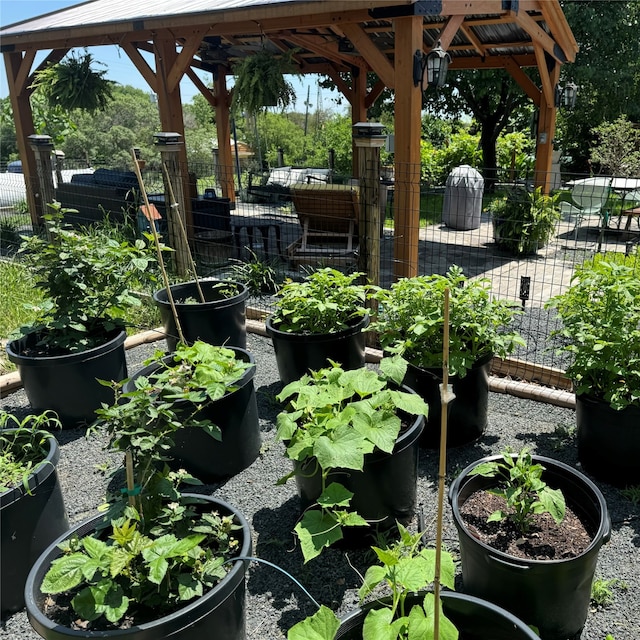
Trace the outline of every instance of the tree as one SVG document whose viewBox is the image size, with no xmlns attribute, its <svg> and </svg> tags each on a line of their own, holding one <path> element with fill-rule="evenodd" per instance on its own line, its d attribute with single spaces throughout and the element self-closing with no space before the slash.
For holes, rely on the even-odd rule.
<svg viewBox="0 0 640 640">
<path fill-rule="evenodd" d="M 603 170 L 608 170 L 613 176 L 628 177 L 640 176 L 640 131 L 633 126 L 624 114 L 614 122 L 604 122 L 594 129 L 593 133 L 598 141 L 591 150 L 591 161 Z"/>
<path fill-rule="evenodd" d="M 621 114 L 626 114 L 632 122 L 640 122 L 640 39 L 637 34 L 640 23 L 640 4 L 636 1 L 619 1 L 613 2 L 590 0 L 561 0 L 562 7 L 579 47 L 575 63 L 563 66 L 561 74 L 561 84 L 571 80 L 578 85 L 579 91 L 575 109 L 571 112 L 560 111 L 558 139 L 564 154 L 570 158 L 569 167 L 576 171 L 589 171 L 590 150 L 595 142 L 594 131 L 602 122 L 616 120 Z"/>
</svg>

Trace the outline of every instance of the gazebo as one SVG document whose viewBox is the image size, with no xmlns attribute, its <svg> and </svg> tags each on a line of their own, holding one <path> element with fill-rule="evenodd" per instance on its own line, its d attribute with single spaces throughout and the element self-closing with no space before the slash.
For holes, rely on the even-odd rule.
<svg viewBox="0 0 640 640">
<path fill-rule="evenodd" d="M 397 181 L 395 203 L 395 275 L 399 277 L 417 274 L 420 164 L 419 150 L 422 100 L 419 69 L 421 60 L 439 44 L 451 57 L 450 69 L 506 69 L 538 108 L 535 180 L 548 191 L 556 116 L 555 96 L 562 64 L 573 61 L 578 47 L 557 0 L 325 0 L 192 0 L 181 5 L 172 0 L 91 0 L 82 4 L 2 28 L 0 34 L 25 181 L 36 175 L 35 157 L 27 142 L 34 129 L 29 100 L 37 52 L 50 51 L 42 64 L 60 61 L 72 48 L 117 45 L 127 54 L 157 97 L 162 131 L 184 133 L 179 82 L 186 74 L 216 111 L 220 166 L 229 168 L 221 177 L 223 195 L 234 199 L 233 166 L 229 118 L 231 95 L 226 82 L 234 59 L 250 54 L 257 43 L 268 41 L 274 49 L 285 52 L 295 49 L 294 58 L 300 74 L 322 74 L 331 78 L 351 105 L 353 123 L 367 122 L 367 110 L 387 87 L 395 91 L 395 157 Z M 30 210 L 39 217 L 43 206 L 27 183 Z M 204 84 L 194 69 L 212 71 L 213 89 Z M 538 83 L 522 70 L 528 66 L 538 68 Z M 366 79 L 370 70 L 378 76 L 377 84 L 368 89 Z M 143 52 L 152 53 L 154 63 L 149 64 Z"/>
</svg>

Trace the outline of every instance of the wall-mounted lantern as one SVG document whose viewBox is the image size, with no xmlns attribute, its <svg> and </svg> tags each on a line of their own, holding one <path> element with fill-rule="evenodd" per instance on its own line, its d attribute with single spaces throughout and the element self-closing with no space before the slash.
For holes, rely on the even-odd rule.
<svg viewBox="0 0 640 640">
<path fill-rule="evenodd" d="M 561 85 L 557 84 L 555 88 L 555 108 L 563 107 L 570 110 L 574 108 L 576 103 L 577 93 L 578 86 L 573 82 L 569 82 L 563 88 Z"/>
<path fill-rule="evenodd" d="M 449 54 L 442 49 L 440 40 L 426 56 L 419 50 L 415 52 L 414 57 L 413 76 L 414 86 L 420 84 L 422 92 L 429 86 L 442 87 L 446 82 L 446 76 L 451 58 Z"/>
</svg>

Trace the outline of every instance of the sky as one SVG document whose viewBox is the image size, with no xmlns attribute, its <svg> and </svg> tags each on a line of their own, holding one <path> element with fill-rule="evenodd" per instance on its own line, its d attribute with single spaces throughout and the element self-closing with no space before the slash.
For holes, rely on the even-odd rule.
<svg viewBox="0 0 640 640">
<path fill-rule="evenodd" d="M 95 70 L 107 70 L 106 77 L 123 85 L 130 85 L 151 92 L 148 86 L 126 54 L 116 46 L 102 46 L 88 49 L 96 61 L 101 63 L 105 66 L 95 65 Z M 0 0 L 0 25 L 3 26 L 79 4 L 82 0 Z M 292 77 L 290 79 L 295 89 L 297 98 L 294 110 L 302 113 L 305 109 L 305 102 L 309 92 L 310 111 L 315 111 L 317 102 L 323 110 L 341 111 L 334 101 L 337 94 L 324 89 L 319 93 L 315 75 L 300 78 Z M 183 103 L 189 103 L 198 91 L 189 79 L 185 78 L 181 83 L 181 94 Z M 0 55 L 0 98 L 7 97 L 9 93 L 3 57 Z M 211 81 L 211 73 L 197 72 L 208 86 Z M 44 58 L 48 50 L 37 56 L 35 66 Z M 231 78 L 227 80 L 231 87 Z"/>
</svg>

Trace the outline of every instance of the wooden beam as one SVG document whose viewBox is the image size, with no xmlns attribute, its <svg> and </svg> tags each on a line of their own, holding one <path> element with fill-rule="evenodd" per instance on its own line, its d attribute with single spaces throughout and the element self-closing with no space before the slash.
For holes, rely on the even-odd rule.
<svg viewBox="0 0 640 640">
<path fill-rule="evenodd" d="M 536 106 L 539 106 L 541 98 L 541 91 L 531 79 L 524 72 L 517 62 L 511 59 L 505 58 L 505 68 L 518 84 L 529 98 L 533 101 Z"/>
<path fill-rule="evenodd" d="M 540 103 L 538 122 L 538 131 L 536 145 L 536 159 L 534 173 L 534 182 L 536 186 L 542 187 L 543 192 L 549 194 L 551 183 L 551 169 L 553 145 L 553 138 L 555 134 L 556 114 L 556 109 L 553 105 L 549 107 L 544 99 Z"/>
<path fill-rule="evenodd" d="M 554 106 L 554 87 L 551 82 L 549 71 L 547 67 L 547 60 L 545 56 L 545 53 L 541 47 L 537 45 L 534 45 L 534 50 L 536 57 L 538 69 L 541 78 L 542 92 L 543 98 L 549 108 Z"/>
<path fill-rule="evenodd" d="M 516 14 L 516 23 L 530 36 L 535 47 L 536 44 L 541 47 L 551 56 L 561 63 L 565 62 L 564 57 L 561 55 L 562 51 L 556 44 L 552 37 L 545 32 L 536 21 L 527 14 L 521 11 Z"/>
<path fill-rule="evenodd" d="M 579 48 L 560 5 L 556 2 L 540 2 L 540 9 L 545 22 L 552 32 L 554 38 L 563 51 L 566 57 L 568 62 L 574 62 L 576 54 Z"/>
<path fill-rule="evenodd" d="M 22 163 L 22 170 L 25 183 L 26 197 L 32 224 L 36 226 L 42 225 L 42 216 L 43 212 L 40 200 L 35 197 L 37 190 L 37 171 L 35 155 L 28 143 L 28 136 L 34 134 L 35 130 L 29 97 L 29 92 L 25 91 L 19 92 L 16 84 L 18 76 L 20 76 L 23 59 L 21 52 L 3 53 L 9 90 L 9 97 L 12 108 L 18 149 Z"/>
<path fill-rule="evenodd" d="M 395 229 L 394 248 L 394 274 L 396 278 L 416 276 L 418 271 L 418 254 L 420 195 L 420 138 L 419 134 L 422 99 L 421 87 L 413 82 L 413 63 L 415 50 L 422 50 L 423 34 L 421 15 L 403 18 L 399 18 L 394 21 L 396 42 L 395 71 L 397 82 L 395 88 L 395 182 L 396 186 L 394 208 Z"/>
<path fill-rule="evenodd" d="M 234 166 L 230 141 L 231 137 L 230 120 L 230 109 L 231 97 L 227 88 L 225 72 L 220 71 L 214 80 L 214 93 L 216 101 L 215 113 L 216 117 L 216 125 L 218 140 L 218 149 L 217 180 L 220 185 L 223 197 L 229 198 L 231 202 L 235 202 Z"/>
<path fill-rule="evenodd" d="M 348 85 L 342 78 L 339 74 L 339 72 L 331 67 L 329 67 L 326 73 L 331 79 L 333 81 L 337 88 L 345 97 L 350 104 L 354 103 L 354 98 L 353 91 Z"/>
<path fill-rule="evenodd" d="M 444 28 L 441 32 L 438 38 L 441 44 L 441 47 L 446 51 L 449 47 L 458 30 L 464 21 L 465 17 L 464 15 L 455 15 L 457 16 L 452 16 L 448 19 Z"/>
<path fill-rule="evenodd" d="M 171 68 L 166 81 L 169 91 L 173 91 L 182 78 L 187 68 L 189 68 L 191 61 L 198 50 L 202 42 L 203 37 L 207 32 L 206 28 L 194 30 L 183 44 L 182 48 Z"/>
<path fill-rule="evenodd" d="M 338 52 L 336 43 L 329 44 L 320 37 L 303 36 L 289 32 L 290 33 L 282 34 L 282 37 L 293 44 L 304 48 L 323 57 L 332 62 L 340 64 L 356 65 L 364 69 L 367 66 L 365 61 L 358 56 L 355 56 Z"/>
<path fill-rule="evenodd" d="M 153 93 L 157 93 L 158 92 L 156 75 L 145 59 L 140 53 L 137 47 L 128 42 L 124 42 L 121 46 L 129 58 L 148 84 Z"/>
<path fill-rule="evenodd" d="M 524 55 L 508 56 L 509 55 L 493 56 L 487 56 L 484 58 L 454 58 L 449 66 L 450 69 L 493 69 L 506 68 L 511 62 L 515 62 L 519 67 L 534 67 L 538 65 L 534 54 L 528 55 Z"/>
<path fill-rule="evenodd" d="M 30 76 L 31 68 L 36 54 L 36 50 L 26 51 L 20 62 L 18 72 L 15 78 L 14 83 L 15 90 L 16 90 L 20 96 L 26 88 L 27 81 L 31 79 Z"/>
<path fill-rule="evenodd" d="M 208 88 L 196 73 L 191 68 L 187 68 L 186 74 L 196 87 L 202 95 L 213 108 L 217 108 L 217 97 L 213 95 L 212 91 Z"/>
<path fill-rule="evenodd" d="M 384 83 L 379 79 L 374 86 L 370 90 L 366 97 L 365 101 L 365 105 L 368 110 L 376 101 L 380 96 L 386 87 Z"/>
<path fill-rule="evenodd" d="M 366 105 L 367 87 L 367 74 L 355 68 L 352 73 L 352 85 L 353 89 L 352 93 L 353 99 L 351 103 L 351 107 L 352 125 L 367 121 L 367 109 Z M 360 172 L 361 168 L 360 157 L 361 149 L 356 146 L 354 139 L 352 135 L 352 175 L 358 178 L 361 178 Z"/>
<path fill-rule="evenodd" d="M 477 37 L 473 32 L 471 28 L 464 22 L 460 29 L 465 37 L 472 45 L 477 54 L 483 57 L 487 55 L 487 49 Z"/>
<path fill-rule="evenodd" d="M 395 84 L 395 76 L 394 67 L 384 53 L 381 52 L 359 25 L 351 24 L 346 24 L 341 26 L 346 35 L 371 68 L 386 85 L 388 88 L 394 88 Z"/>
</svg>

